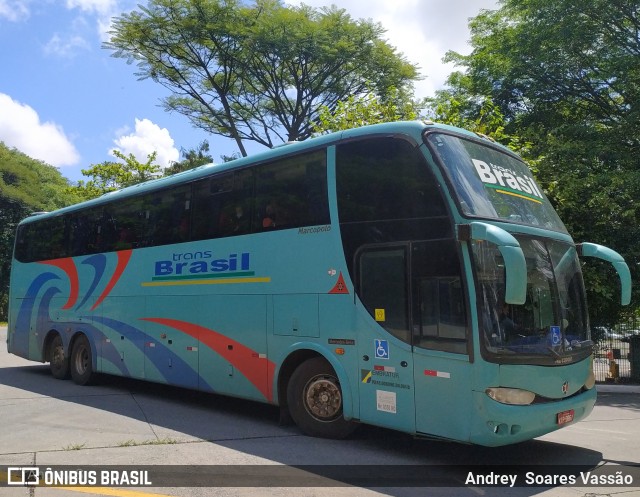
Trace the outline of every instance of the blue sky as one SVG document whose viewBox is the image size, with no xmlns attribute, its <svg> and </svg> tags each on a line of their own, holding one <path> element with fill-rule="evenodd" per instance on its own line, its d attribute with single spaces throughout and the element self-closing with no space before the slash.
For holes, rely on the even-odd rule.
<svg viewBox="0 0 640 497">
<path fill-rule="evenodd" d="M 111 18 L 132 9 L 145 1 L 117 0 L 0 0 L 0 140 L 32 157 L 58 167 L 62 174 L 73 182 L 83 178 L 80 170 L 113 158 L 111 152 L 115 147 L 126 154 L 132 153 L 143 162 L 151 151 L 158 151 L 157 162 L 164 166 L 180 159 L 178 150 L 195 148 L 205 139 L 209 141 L 214 161 L 237 150 L 232 140 L 209 135 L 192 127 L 182 115 L 166 113 L 160 106 L 160 99 L 169 92 L 153 81 L 137 81 L 135 67 L 110 56 L 110 52 L 100 47 L 106 39 Z M 356 18 L 370 18 L 387 28 L 386 39 L 412 62 L 420 66 L 424 78 L 416 87 L 416 96 L 427 96 L 440 87 L 453 68 L 442 64 L 441 58 L 448 49 L 468 53 L 468 18 L 477 15 L 481 8 L 497 8 L 495 0 L 397 0 L 393 3 L 386 0 L 343 0 L 336 3 Z M 331 0 L 305 0 L 306 4 L 316 7 L 330 4 Z M 261 150 L 258 146 L 249 146 L 250 151 Z"/>
</svg>

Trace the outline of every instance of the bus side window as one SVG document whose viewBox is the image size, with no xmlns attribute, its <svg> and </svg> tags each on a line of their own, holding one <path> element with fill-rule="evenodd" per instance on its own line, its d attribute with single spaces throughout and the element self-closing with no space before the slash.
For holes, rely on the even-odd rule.
<svg viewBox="0 0 640 497">
<path fill-rule="evenodd" d="M 187 241 L 189 237 L 190 225 L 191 187 L 186 186 L 145 197 L 144 202 L 144 221 L 146 225 L 146 232 L 140 246 L 153 246 Z"/>
<path fill-rule="evenodd" d="M 19 226 L 16 233 L 15 254 L 16 259 L 22 262 L 28 262 L 32 260 L 32 243 L 30 243 L 32 236 L 33 229 L 31 225 L 28 224 Z"/>
<path fill-rule="evenodd" d="M 461 270 L 456 244 L 453 240 L 437 240 L 426 242 L 417 242 L 413 244 L 412 256 L 413 270 L 413 319 L 414 345 L 419 347 L 458 353 L 467 353 L 467 318 Z"/>
<path fill-rule="evenodd" d="M 326 224 L 330 224 L 327 195 L 326 168 L 326 152 L 323 150 L 294 157 L 260 166 L 257 168 L 255 201 L 257 210 L 254 220 L 254 231 L 260 231 Z"/>
<path fill-rule="evenodd" d="M 226 173 L 195 182 L 193 192 L 192 225 L 192 240 L 198 240 L 246 234 L 250 232 L 250 221 L 253 208 L 252 198 L 253 182 L 253 170 L 241 170 L 234 172 Z"/>
<path fill-rule="evenodd" d="M 47 228 L 47 234 L 43 233 L 38 248 L 38 253 L 42 252 L 44 254 L 39 257 L 40 259 L 49 255 L 51 259 L 63 258 L 68 256 L 67 246 L 65 236 L 67 232 L 65 228 L 65 218 L 62 216 L 58 216 L 49 220 Z"/>
<path fill-rule="evenodd" d="M 95 253 L 97 252 L 98 236 L 98 227 L 102 209 L 100 208 L 93 208 L 79 213 L 72 213 L 68 218 L 70 233 L 70 246 L 71 256 L 78 256 Z"/>
<path fill-rule="evenodd" d="M 258 207 L 258 215 L 256 219 L 256 231 L 288 228 L 298 225 L 297 217 L 300 213 L 301 206 L 297 204 L 300 186 L 297 181 L 301 174 L 300 166 L 291 159 L 259 167 L 257 172 L 256 193 L 256 203 Z"/>
<path fill-rule="evenodd" d="M 65 218 L 62 216 L 57 216 L 38 223 L 34 223 L 28 224 L 21 228 L 18 240 L 17 252 L 18 258 L 24 262 L 62 258 L 68 256 L 67 244 L 65 238 Z"/>
<path fill-rule="evenodd" d="M 102 245 L 101 251 L 116 251 L 136 248 L 140 247 L 145 238 L 146 228 L 146 216 L 142 198 L 138 197 L 132 197 L 119 202 L 114 203 L 105 208 L 103 219 L 101 225 L 104 231 L 101 240 Z"/>
<path fill-rule="evenodd" d="M 234 173 L 228 178 L 229 182 L 225 189 L 225 193 L 220 195 L 219 204 L 220 212 L 218 222 L 218 230 L 219 236 L 235 236 L 247 234 L 251 232 L 251 220 L 253 209 L 253 203 L 252 199 L 253 191 L 254 173 L 250 170 L 242 170 Z"/>
<path fill-rule="evenodd" d="M 375 320 L 390 333 L 405 342 L 409 343 L 411 339 L 409 329 L 408 305 L 407 262 L 407 249 L 405 244 L 399 246 L 379 247 L 366 248 L 356 255 L 358 262 L 358 293 L 363 304 Z"/>
<path fill-rule="evenodd" d="M 385 137 L 344 143 L 336 146 L 336 174 L 338 207 L 341 233 L 345 255 L 349 270 L 353 274 L 354 255 L 360 247 L 370 244 L 389 243 L 411 240 L 441 239 L 453 236 L 452 226 L 440 188 L 426 161 L 415 144 L 401 138 Z"/>
</svg>

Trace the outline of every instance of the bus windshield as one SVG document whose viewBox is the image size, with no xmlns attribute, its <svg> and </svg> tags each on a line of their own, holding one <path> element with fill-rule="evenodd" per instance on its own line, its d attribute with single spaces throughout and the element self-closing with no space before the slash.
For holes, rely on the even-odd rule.
<svg viewBox="0 0 640 497">
<path fill-rule="evenodd" d="M 573 246 L 558 241 L 535 239 L 522 236 L 516 236 L 524 253 L 527 265 L 527 297 L 524 305 L 509 305 L 504 302 L 505 275 L 504 264 L 499 251 L 494 245 L 481 242 L 473 242 L 473 252 L 476 265 L 476 281 L 478 309 L 483 351 L 489 361 L 534 364 L 563 364 L 582 359 L 591 353 L 592 342 L 587 339 L 588 320 L 585 303 L 584 287 L 576 250 Z"/>
<path fill-rule="evenodd" d="M 534 179 L 527 165 L 514 156 L 476 141 L 441 133 L 431 133 L 426 136 L 426 140 L 434 154 L 442 163 L 452 185 L 463 214 L 467 216 L 498 220 L 540 227 L 566 233 L 566 228 Z"/>
</svg>

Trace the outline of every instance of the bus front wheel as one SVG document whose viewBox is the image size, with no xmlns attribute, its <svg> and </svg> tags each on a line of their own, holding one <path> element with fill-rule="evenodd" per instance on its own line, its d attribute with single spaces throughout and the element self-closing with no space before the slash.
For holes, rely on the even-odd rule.
<svg viewBox="0 0 640 497">
<path fill-rule="evenodd" d="M 94 376 L 94 372 L 92 362 L 92 356 L 91 347 L 89 341 L 85 335 L 81 335 L 74 341 L 70 359 L 70 364 L 71 376 L 74 382 L 79 385 L 86 385 L 90 384 Z"/>
<path fill-rule="evenodd" d="M 287 400 L 291 416 L 298 426 L 305 434 L 316 437 L 340 439 L 346 437 L 354 431 L 357 425 L 353 422 L 344 419 L 343 412 L 342 390 L 337 377 L 332 367 L 325 359 L 317 357 L 304 362 L 295 370 L 290 379 L 287 390 Z"/>
<path fill-rule="evenodd" d="M 60 335 L 56 333 L 49 346 L 48 355 L 50 363 L 50 370 L 53 377 L 57 379 L 67 379 L 69 376 L 69 359 L 65 353 L 62 339 Z"/>
</svg>

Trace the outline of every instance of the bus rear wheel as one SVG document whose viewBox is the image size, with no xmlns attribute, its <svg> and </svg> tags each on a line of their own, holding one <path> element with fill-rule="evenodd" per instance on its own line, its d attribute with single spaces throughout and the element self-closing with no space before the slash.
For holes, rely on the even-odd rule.
<svg viewBox="0 0 640 497">
<path fill-rule="evenodd" d="M 357 426 L 354 422 L 345 420 L 343 416 L 343 403 L 341 386 L 331 365 L 324 359 L 318 357 L 305 361 L 294 371 L 289 382 L 287 390 L 287 400 L 291 416 L 298 426 L 305 434 L 316 437 L 342 439 L 351 434 Z"/>
<path fill-rule="evenodd" d="M 87 385 L 91 383 L 95 375 L 93 368 L 91 347 L 89 341 L 85 335 L 81 335 L 74 341 L 70 359 L 70 366 L 71 376 L 74 382 L 79 385 Z"/>
<path fill-rule="evenodd" d="M 50 370 L 53 377 L 57 379 L 69 379 L 69 359 L 65 353 L 62 339 L 60 335 L 56 333 L 49 346 L 48 355 L 50 363 Z"/>
</svg>

